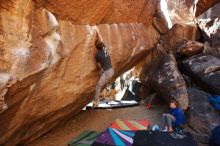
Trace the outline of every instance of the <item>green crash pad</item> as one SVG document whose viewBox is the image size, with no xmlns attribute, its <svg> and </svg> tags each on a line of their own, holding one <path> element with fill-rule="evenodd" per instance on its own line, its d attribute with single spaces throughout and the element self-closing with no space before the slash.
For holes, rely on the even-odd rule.
<svg viewBox="0 0 220 146">
<path fill-rule="evenodd" d="M 83 132 L 77 137 L 72 140 L 68 143 L 68 146 L 91 146 L 92 144 L 97 138 L 100 134 L 100 132 L 92 131 L 85 131 Z"/>
</svg>

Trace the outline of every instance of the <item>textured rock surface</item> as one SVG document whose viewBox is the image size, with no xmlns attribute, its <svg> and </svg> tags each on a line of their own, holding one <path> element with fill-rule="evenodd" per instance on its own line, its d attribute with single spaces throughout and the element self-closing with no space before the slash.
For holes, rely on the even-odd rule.
<svg viewBox="0 0 220 146">
<path fill-rule="evenodd" d="M 168 10 L 171 21 L 173 25 L 178 23 L 182 23 L 193 22 L 194 18 L 193 20 L 193 14 L 189 7 L 187 6 L 191 6 L 193 5 L 192 0 L 166 0 L 168 8 Z"/>
<path fill-rule="evenodd" d="M 60 121 L 64 121 L 67 117 L 76 114 L 92 99 L 97 81 L 98 81 L 100 74 L 94 58 L 96 50 L 94 44 L 95 36 L 95 32 L 98 31 L 102 39 L 108 48 L 112 59 L 113 67 L 116 72 L 116 76 L 122 72 L 132 67 L 144 57 L 149 49 L 153 47 L 159 38 L 159 34 L 151 24 L 154 12 L 155 12 L 154 1 L 147 0 L 133 1 L 128 0 L 122 1 L 67 1 L 46 1 L 38 1 L 35 3 L 30 0 L 10 0 L 6 1 L 0 1 L 0 10 L 1 14 L 0 19 L 0 51 L 1 55 L 0 64 L 0 72 L 1 76 L 0 83 L 0 91 L 1 95 L 0 102 L 1 112 L 5 102 L 8 108 L 0 114 L 0 144 L 11 145 L 26 143 L 41 135 L 58 124 Z M 82 25 L 85 23 L 99 24 L 100 25 Z M 55 15 L 43 8 L 41 6 L 45 7 L 52 11 Z M 101 23 L 120 23 L 118 24 L 100 24 Z M 122 11 L 121 7 L 125 8 Z"/>
<path fill-rule="evenodd" d="M 158 31 L 162 34 L 166 33 L 167 29 L 167 25 L 159 7 L 158 0 L 89 0 L 83 0 L 79 1 L 73 0 L 9 0 L 3 1 L 0 1 L 0 98 L 0 145 L 4 144 L 7 146 L 26 143 L 40 136 L 70 116 L 76 114 L 92 99 L 97 81 L 98 81 L 100 74 L 94 58 L 96 50 L 94 44 L 95 36 L 95 32 L 98 31 L 102 39 L 108 48 L 112 59 L 113 66 L 116 72 L 115 77 L 137 64 L 141 59 L 145 57 L 150 49 L 153 48 L 158 41 L 160 36 Z M 148 56 L 147 60 L 155 65 L 149 73 L 153 72 L 151 82 L 155 89 L 162 89 L 158 92 L 168 101 L 170 97 L 178 98 L 184 110 L 188 105 L 188 101 L 185 82 L 178 71 L 174 57 L 166 54 L 162 61 L 156 66 L 153 61 L 161 53 L 152 53 Z M 164 36 L 163 43 L 167 51 L 172 50 L 175 55 L 178 44 L 186 40 L 198 40 L 198 34 L 197 27 L 194 22 L 190 24 L 177 24 Z M 183 1 L 179 0 L 175 2 L 169 0 L 168 8 L 173 14 L 171 17 L 173 23 L 180 22 L 186 23 L 192 20 L 191 8 L 194 1 Z M 211 74 L 206 74 L 203 79 L 214 80 L 219 77 L 219 71 L 215 70 L 215 77 Z M 205 10 L 210 6 L 211 2 L 205 6 L 198 7 L 197 12 L 201 9 Z M 202 0 L 196 1 L 202 5 Z M 213 81 L 216 85 L 211 86 L 219 86 L 219 84 Z"/>
<path fill-rule="evenodd" d="M 158 0 L 138 0 L 134 1 L 128 0 L 91 0 L 87 1 L 85 0 L 81 1 L 77 0 L 56 0 L 56 2 L 53 1 L 55 0 L 33 0 L 38 4 L 36 5 L 42 6 L 50 11 L 50 12 L 55 13 L 58 19 L 65 20 L 70 20 L 74 24 L 89 24 L 112 23 L 137 23 L 137 22 L 150 24 L 155 11 L 155 7 Z"/>
<path fill-rule="evenodd" d="M 209 42 L 205 42 L 204 47 L 203 54 L 211 55 L 219 58 L 220 56 L 220 48 L 213 46 L 211 46 Z"/>
<path fill-rule="evenodd" d="M 197 82 L 198 86 L 200 86 L 208 90 L 214 94 L 220 94 L 220 59 L 210 55 L 199 55 L 201 56 L 196 56 L 191 58 L 184 61 L 182 66 L 184 71 L 189 75 Z"/>
<path fill-rule="evenodd" d="M 194 11 L 194 15 L 197 17 L 213 6 L 218 3 L 220 2 L 219 0 L 207 0 L 209 1 L 205 0 L 196 0 L 198 1 L 193 0 L 195 1 L 194 4 L 195 2 Z"/>
<path fill-rule="evenodd" d="M 186 41 L 185 43 L 178 48 L 177 53 L 179 55 L 183 57 L 190 57 L 203 52 L 204 48 L 204 45 L 203 44 L 196 41 Z"/>
<path fill-rule="evenodd" d="M 170 99 L 174 98 L 179 101 L 180 105 L 181 108 L 185 110 L 188 107 L 189 103 L 186 84 L 183 78 L 178 70 L 175 58 L 172 54 L 168 54 L 159 50 L 163 49 L 159 44 L 156 51 L 156 49 L 150 53 L 146 59 L 147 64 L 146 62 L 145 68 L 143 71 L 144 75 L 142 75 L 142 80 L 144 80 L 144 83 L 147 88 L 151 88 L 162 97 L 165 101 L 169 103 Z M 152 60 L 150 61 L 148 63 L 148 60 Z"/>
<path fill-rule="evenodd" d="M 219 3 L 219 0 L 174 0 L 166 0 L 166 1 L 168 5 L 168 10 L 172 24 L 181 23 L 186 23 L 193 22 L 195 18 L 196 17 L 197 17 L 216 4 Z"/>
<path fill-rule="evenodd" d="M 220 115 L 213 107 L 208 101 L 209 94 L 203 91 L 193 88 L 189 88 L 188 90 L 190 102 L 190 106 L 191 106 L 188 112 L 187 122 L 188 124 L 188 130 L 194 135 L 196 139 L 199 143 L 208 144 L 211 131 L 215 126 L 219 125 L 220 119 Z"/>
<path fill-rule="evenodd" d="M 176 56 L 177 49 L 181 44 L 187 40 L 197 40 L 199 37 L 198 26 L 194 23 L 192 24 L 175 24 L 163 37 L 163 43 L 166 51 L 172 51 Z"/>
<path fill-rule="evenodd" d="M 165 17 L 161 8 L 160 1 L 157 1 L 157 6 L 156 11 L 153 18 L 153 24 L 156 29 L 161 33 L 159 34 L 164 34 L 169 30 L 167 21 Z"/>
<path fill-rule="evenodd" d="M 220 50 L 220 18 L 220 2 L 213 7 L 211 8 L 198 18 L 197 19 L 199 26 L 203 31 L 205 34 L 204 38 L 212 44 L 210 45 L 218 49 L 220 53 Z"/>
</svg>

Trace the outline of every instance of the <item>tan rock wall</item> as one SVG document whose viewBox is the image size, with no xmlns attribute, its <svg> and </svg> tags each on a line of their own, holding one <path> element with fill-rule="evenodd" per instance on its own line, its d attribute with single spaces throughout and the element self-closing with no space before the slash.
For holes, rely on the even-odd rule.
<svg viewBox="0 0 220 146">
<path fill-rule="evenodd" d="M 184 41 L 191 40 L 198 40 L 200 36 L 200 33 L 199 33 L 197 24 L 193 23 L 191 24 L 176 24 L 164 35 L 162 39 L 164 43 L 165 44 L 163 44 L 167 52 L 170 51 L 172 51 L 175 55 L 177 50 L 177 49 L 179 45 L 181 45 Z"/>
<path fill-rule="evenodd" d="M 137 23 L 135 22 L 144 23 L 150 23 L 154 13 L 157 0 L 101 0 L 90 0 L 86 1 L 86 0 L 81 1 L 77 0 L 46 0 L 48 1 L 42 0 L 34 0 L 38 6 L 42 6 L 50 11 L 56 15 L 58 19 L 63 20 L 69 20 L 74 24 L 86 24 L 119 23 Z"/>
<path fill-rule="evenodd" d="M 172 23 L 173 25 L 179 23 L 183 23 L 192 22 L 194 20 L 193 17 L 194 16 L 192 11 L 191 10 L 187 5 L 187 2 L 189 2 L 189 0 L 166 0 L 168 8 L 168 12 Z M 194 4 L 192 3 L 190 6 L 191 6 Z"/>
<path fill-rule="evenodd" d="M 219 0 L 166 0 L 166 1 L 168 5 L 168 10 L 171 20 L 173 24 L 173 25 L 177 23 L 184 23 L 191 22 L 195 21 L 195 18 L 199 16 L 205 12 L 207 10 L 216 4 L 220 2 Z"/>
<path fill-rule="evenodd" d="M 97 82 L 100 76 L 100 72 L 97 66 L 94 58 L 96 50 L 94 44 L 95 36 L 95 32 L 98 31 L 105 44 L 109 49 L 112 60 L 113 66 L 116 72 L 116 76 L 137 64 L 156 43 L 159 38 L 159 34 L 152 25 L 152 19 L 155 9 L 153 6 L 154 2 L 149 0 L 140 0 L 134 4 L 132 1 L 113 1 L 114 5 L 109 6 L 108 1 L 103 1 L 91 6 L 86 1 L 75 3 L 77 5 L 73 7 L 68 7 L 72 2 L 68 4 L 68 0 L 56 3 L 49 0 L 46 6 L 40 2 L 36 3 L 30 0 L 10 0 L 10 1 L 0 1 L 0 31 L 0 53 L 2 57 L 0 60 L 0 90 L 1 94 L 0 105 L 1 110 L 0 117 L 0 144 L 10 145 L 11 146 L 20 143 L 26 143 L 38 137 L 67 118 L 76 114 L 92 99 Z M 55 15 L 42 7 L 51 8 Z M 88 9 L 88 15 L 86 9 L 73 9 L 82 6 Z M 86 23 L 96 23 L 100 25 L 89 25 Z M 126 8 L 121 10 L 119 6 Z M 77 21 L 72 20 L 73 16 Z M 93 13 L 94 8 L 97 12 Z M 96 15 L 101 13 L 103 16 Z M 87 15 L 81 17 L 82 14 Z"/>
</svg>

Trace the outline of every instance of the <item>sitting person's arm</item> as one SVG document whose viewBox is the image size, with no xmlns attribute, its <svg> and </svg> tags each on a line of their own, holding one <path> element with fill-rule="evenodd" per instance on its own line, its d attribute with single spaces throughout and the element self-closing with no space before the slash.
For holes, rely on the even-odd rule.
<svg viewBox="0 0 220 146">
<path fill-rule="evenodd" d="M 185 116 L 182 110 L 178 108 L 173 112 L 173 115 L 176 119 L 172 124 L 174 127 L 179 126 L 185 123 Z"/>
</svg>

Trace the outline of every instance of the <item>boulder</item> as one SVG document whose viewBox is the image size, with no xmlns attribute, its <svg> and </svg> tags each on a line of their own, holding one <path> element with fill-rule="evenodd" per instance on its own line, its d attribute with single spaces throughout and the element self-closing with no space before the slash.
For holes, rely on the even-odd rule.
<svg viewBox="0 0 220 146">
<path fill-rule="evenodd" d="M 220 15 L 219 17 L 220 9 L 220 3 L 217 4 L 208 10 L 203 14 L 199 17 L 197 18 L 198 24 L 201 29 L 203 32 L 204 36 L 204 40 L 210 42 L 210 46 L 213 47 L 218 50 L 218 54 L 220 54 L 220 40 Z"/>
<path fill-rule="evenodd" d="M 202 14 L 207 10 L 216 4 L 219 3 L 219 0 L 207 0 L 209 1 L 205 0 L 193 0 L 194 2 L 194 7 L 193 5 L 194 9 L 194 16 L 197 17 Z"/>
<path fill-rule="evenodd" d="M 186 23 L 193 22 L 195 18 L 199 16 L 205 12 L 207 10 L 212 7 L 216 4 L 219 3 L 219 0 L 174 0 L 176 1 L 170 0 L 166 0 L 168 8 L 168 12 L 172 23 L 173 25 L 177 23 Z"/>
<path fill-rule="evenodd" d="M 211 96 L 211 95 L 203 91 L 199 90 L 195 88 L 190 88 L 189 87 L 188 92 L 190 103 L 190 108 L 187 112 L 187 130 L 189 130 L 194 136 L 199 143 L 208 144 L 210 136 L 211 136 L 211 131 L 215 126 L 219 125 L 220 119 L 220 113 L 214 109 L 214 108 L 208 101 L 208 97 Z"/>
<path fill-rule="evenodd" d="M 211 46 L 209 42 L 205 42 L 204 47 L 203 54 L 215 56 L 215 57 L 220 58 L 220 48 L 212 46 Z"/>
<path fill-rule="evenodd" d="M 183 71 L 189 75 L 197 82 L 198 86 L 199 86 L 209 91 L 214 94 L 220 94 L 220 71 L 220 59 L 216 57 L 209 55 L 199 55 L 201 56 L 197 56 L 184 60 L 181 66 Z"/>
<path fill-rule="evenodd" d="M 55 0 L 33 0 L 35 1 L 37 6 L 43 7 L 50 11 L 52 13 L 56 15 L 57 19 L 62 20 L 68 20 L 72 22 L 74 24 L 103 24 L 108 23 L 106 24 L 119 23 L 142 23 L 151 24 L 152 20 L 152 18 L 155 12 L 156 4 L 158 0 L 138 0 L 134 1 L 128 0 L 93 0 L 85 1 L 87 0 L 82 1 L 76 0 L 56 0 L 56 2 L 53 1 Z"/>
<path fill-rule="evenodd" d="M 167 8 L 168 10 L 169 16 L 173 25 L 177 24 L 178 23 L 182 23 L 184 24 L 189 22 L 193 22 L 194 20 L 193 14 L 191 10 L 190 9 L 191 6 L 193 6 L 192 0 L 166 0 L 167 4 Z"/>
<path fill-rule="evenodd" d="M 181 56 L 182 57 L 191 57 L 195 55 L 203 52 L 204 48 L 204 44 L 201 43 L 196 41 L 186 41 L 184 44 L 179 47 L 177 51 L 177 55 Z"/>
<path fill-rule="evenodd" d="M 152 25 L 152 19 L 155 11 L 154 0 L 140 0 L 134 2 L 129 0 L 123 1 L 119 0 L 111 1 L 107 0 L 103 1 L 83 1 L 61 0 L 56 1 L 8 0 L 0 2 L 0 52 L 1 56 L 0 61 L 0 134 L 0 145 L 11 146 L 18 144 L 24 145 L 42 135 L 69 117 L 78 114 L 85 105 L 92 100 L 95 92 L 95 87 L 98 81 L 101 72 L 97 66 L 94 58 L 96 51 L 94 43 L 97 31 L 109 50 L 116 77 L 125 71 L 136 65 L 158 41 L 160 36 Z"/>
<path fill-rule="evenodd" d="M 189 24 L 176 24 L 164 35 L 162 39 L 165 49 L 167 52 L 172 51 L 176 57 L 177 48 L 184 42 L 188 40 L 192 40 L 193 41 L 198 40 L 198 39 L 200 35 L 199 33 L 197 24 L 193 23 Z"/>
<path fill-rule="evenodd" d="M 188 106 L 189 102 L 188 97 L 186 84 L 178 69 L 176 61 L 173 55 L 172 54 L 168 54 L 165 52 L 161 52 L 158 50 L 154 50 L 156 51 L 149 54 L 149 58 L 152 58 L 153 62 L 148 62 L 148 64 L 145 64 L 145 67 L 142 73 L 143 73 L 142 77 L 144 81 L 144 83 L 147 88 L 151 88 L 153 90 L 159 95 L 168 103 L 169 103 L 171 98 L 173 98 L 180 102 L 180 107 L 184 110 L 186 110 Z M 158 45 L 157 49 L 159 49 L 160 45 Z"/>
<path fill-rule="evenodd" d="M 158 0 L 157 1 L 157 8 L 153 18 L 153 25 L 160 33 L 161 34 L 163 35 L 164 34 L 169 30 L 167 21 L 162 10 L 161 9 L 160 1 Z"/>
</svg>

